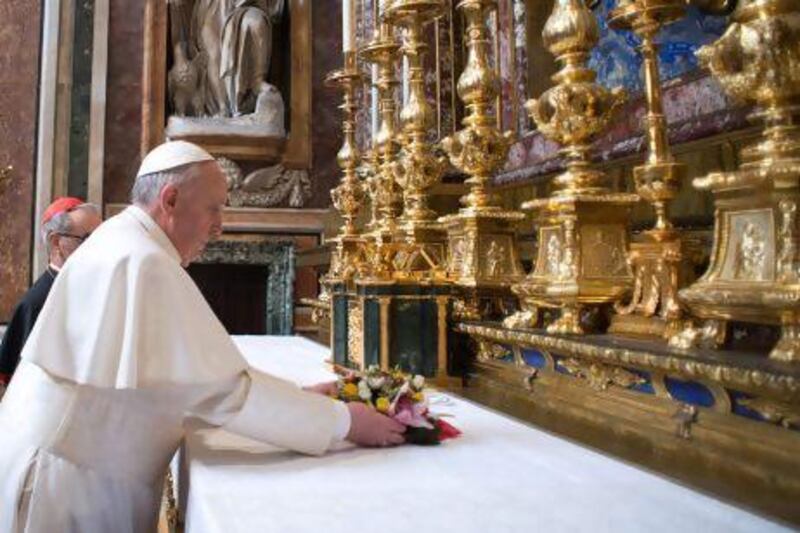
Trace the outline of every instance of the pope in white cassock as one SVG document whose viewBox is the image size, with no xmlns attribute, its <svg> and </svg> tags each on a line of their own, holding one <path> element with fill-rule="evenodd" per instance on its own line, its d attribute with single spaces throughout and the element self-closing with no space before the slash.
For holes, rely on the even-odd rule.
<svg viewBox="0 0 800 533">
<path fill-rule="evenodd" d="M 307 454 L 323 454 L 333 442 L 345 438 L 361 445 L 389 445 L 401 443 L 403 426 L 360 404 L 344 404 L 257 371 L 249 367 L 183 267 L 200 254 L 208 241 L 221 232 L 221 213 L 228 194 L 224 175 L 212 156 L 193 144 L 177 141 L 156 147 L 143 161 L 132 192 L 133 205 L 100 226 L 66 264 L 55 283 L 23 351 L 21 363 L 0 405 L 0 532 L 149 532 L 155 529 L 164 474 L 186 431 L 199 424 L 207 424 Z"/>
</svg>

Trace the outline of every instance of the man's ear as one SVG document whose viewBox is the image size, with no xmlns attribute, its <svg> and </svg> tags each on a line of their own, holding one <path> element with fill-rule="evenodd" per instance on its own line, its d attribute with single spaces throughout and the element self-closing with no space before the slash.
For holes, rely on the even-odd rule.
<svg viewBox="0 0 800 533">
<path fill-rule="evenodd" d="M 50 251 L 55 250 L 59 241 L 60 237 L 59 235 L 54 232 L 51 232 L 48 236 L 48 243 L 49 249 Z"/>
<path fill-rule="evenodd" d="M 162 210 L 166 213 L 171 213 L 175 208 L 177 201 L 178 193 L 178 189 L 175 185 L 169 184 L 162 188 L 159 198 Z"/>
</svg>

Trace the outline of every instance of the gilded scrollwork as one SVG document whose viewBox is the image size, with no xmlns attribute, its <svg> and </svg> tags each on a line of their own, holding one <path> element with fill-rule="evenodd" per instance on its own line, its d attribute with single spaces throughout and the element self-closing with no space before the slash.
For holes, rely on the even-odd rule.
<svg viewBox="0 0 800 533">
<path fill-rule="evenodd" d="M 509 350 L 505 347 L 501 345 L 487 341 L 478 341 L 478 350 L 477 355 L 478 359 L 487 361 L 504 358 L 509 354 Z"/>
<path fill-rule="evenodd" d="M 797 237 L 796 233 L 797 221 L 797 202 L 790 200 L 783 200 L 779 202 L 779 207 L 781 218 L 779 237 L 780 250 L 777 261 L 778 265 L 778 274 L 781 281 L 789 283 L 796 282 L 798 278 L 797 261 Z"/>
<path fill-rule="evenodd" d="M 600 363 L 590 362 L 574 358 L 565 358 L 557 361 L 557 366 L 563 369 L 571 375 L 587 381 L 588 385 L 596 390 L 603 391 L 612 385 L 623 388 L 629 388 L 647 383 L 646 379 L 635 373 L 620 367 L 605 365 Z"/>
<path fill-rule="evenodd" d="M 741 398 L 737 400 L 738 404 L 758 413 L 765 420 L 788 429 L 793 428 L 800 428 L 800 407 L 786 403 L 762 398 Z"/>
<path fill-rule="evenodd" d="M 462 323 L 457 325 L 457 329 L 476 338 L 511 345 L 531 346 L 554 353 L 589 359 L 606 365 L 641 368 L 667 375 L 676 375 L 683 379 L 716 382 L 730 389 L 751 392 L 758 395 L 773 398 L 780 398 L 789 403 L 800 403 L 800 380 L 789 374 L 780 373 L 715 362 L 688 359 L 683 356 L 674 356 L 621 346 L 607 347 L 594 344 L 577 338 L 557 337 L 528 330 L 512 330 L 475 324 L 466 324 Z"/>
<path fill-rule="evenodd" d="M 364 363 L 363 354 L 363 341 L 364 337 L 363 326 L 363 308 L 358 302 L 354 302 L 349 306 L 347 319 L 348 335 L 347 343 L 348 347 L 348 360 L 357 368 L 363 368 Z"/>
</svg>

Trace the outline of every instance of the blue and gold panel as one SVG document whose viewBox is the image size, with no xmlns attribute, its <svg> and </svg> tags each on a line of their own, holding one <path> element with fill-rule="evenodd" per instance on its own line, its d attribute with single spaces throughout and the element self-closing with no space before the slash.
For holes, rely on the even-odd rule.
<svg viewBox="0 0 800 533">
<path fill-rule="evenodd" d="M 528 365 L 534 367 L 538 369 L 542 369 L 546 368 L 547 364 L 547 360 L 544 354 L 537 350 L 529 348 L 522 348 L 521 351 L 523 361 Z"/>
<path fill-rule="evenodd" d="M 641 41 L 630 31 L 616 31 L 609 28 L 607 22 L 609 12 L 616 6 L 618 0 L 600 0 L 594 10 L 600 26 L 600 41 L 591 54 L 590 66 L 598 72 L 598 82 L 608 87 L 622 86 L 632 93 L 643 92 L 643 83 L 641 73 L 642 62 L 641 55 L 636 51 Z M 680 76 L 697 69 L 698 63 L 695 53 L 698 48 L 721 37 L 727 26 L 726 17 L 720 16 L 704 15 L 697 8 L 689 7 L 685 18 L 664 28 L 659 39 L 661 46 L 659 50 L 660 67 L 662 79 L 667 80 Z"/>
<path fill-rule="evenodd" d="M 685 381 L 669 377 L 665 377 L 664 381 L 666 387 L 671 397 L 676 400 L 685 403 L 705 407 L 713 407 L 715 402 L 713 394 L 709 389 L 700 383 L 689 381 Z"/>
<path fill-rule="evenodd" d="M 741 392 L 729 390 L 728 393 L 731 399 L 732 409 L 733 413 L 748 418 L 759 421 L 763 421 L 764 418 L 761 414 L 745 405 L 748 400 L 753 400 L 752 396 Z"/>
</svg>

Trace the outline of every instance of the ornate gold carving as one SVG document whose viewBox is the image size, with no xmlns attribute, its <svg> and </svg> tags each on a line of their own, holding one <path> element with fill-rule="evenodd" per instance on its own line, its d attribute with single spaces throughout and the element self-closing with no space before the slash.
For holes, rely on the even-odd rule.
<svg viewBox="0 0 800 533">
<path fill-rule="evenodd" d="M 693 276 L 691 265 L 687 261 L 689 247 L 679 238 L 659 242 L 631 243 L 628 261 L 634 272 L 634 285 L 630 300 L 626 303 L 618 302 L 615 306 L 616 315 L 612 319 L 612 323 L 609 332 L 661 337 L 669 340 L 681 324 L 682 312 L 677 297 L 679 287 L 684 286 Z"/>
<path fill-rule="evenodd" d="M 779 237 L 779 255 L 777 260 L 779 280 L 785 283 L 798 282 L 797 245 L 797 237 L 796 233 L 797 225 L 797 202 L 792 200 L 782 200 L 779 204 L 779 208 L 781 215 L 781 219 Z"/>
<path fill-rule="evenodd" d="M 800 428 L 800 407 L 783 402 L 779 402 L 762 398 L 743 398 L 736 400 L 738 404 L 759 413 L 764 419 L 772 423 L 780 425 L 787 429 L 794 428 Z"/>
<path fill-rule="evenodd" d="M 349 304 L 347 320 L 348 328 L 348 336 L 347 340 L 348 346 L 348 356 L 349 362 L 357 368 L 364 369 L 363 348 L 363 341 L 364 337 L 363 324 L 363 308 L 360 302 L 354 301 Z"/>
<path fill-rule="evenodd" d="M 571 375 L 586 380 L 590 387 L 600 391 L 604 391 L 611 385 L 623 388 L 628 388 L 646 383 L 647 380 L 636 374 L 622 368 L 592 362 L 588 362 L 573 358 L 558 360 L 557 365 L 562 368 Z"/>
<path fill-rule="evenodd" d="M 764 120 L 765 128 L 759 140 L 742 151 L 742 166 L 735 172 L 718 172 L 693 180 L 696 188 L 713 191 L 715 197 L 715 239 L 708 271 L 697 283 L 679 293 L 682 301 L 697 317 L 782 325 L 782 337 L 769 357 L 790 361 L 800 361 L 800 288 L 797 281 L 796 206 L 800 198 L 800 128 L 796 125 L 800 100 L 800 3 L 783 0 L 741 0 L 731 16 L 731 25 L 721 38 L 697 51 L 700 61 L 709 68 L 727 93 L 734 98 L 756 102 L 758 112 L 754 115 Z"/>
<path fill-rule="evenodd" d="M 526 346 L 572 357 L 589 358 L 603 364 L 639 368 L 648 371 L 654 371 L 667 375 L 676 375 L 682 379 L 717 382 L 728 388 L 779 399 L 792 403 L 800 403 L 800 380 L 790 375 L 720 363 L 689 359 L 683 356 L 668 355 L 661 352 L 656 353 L 617 345 L 609 347 L 595 345 L 577 338 L 556 337 L 531 331 L 511 330 L 474 324 L 461 323 L 456 326 L 458 330 L 476 338 L 502 344 Z"/>
<path fill-rule="evenodd" d="M 553 78 L 557 85 L 548 90 L 537 100 L 529 100 L 526 107 L 544 135 L 564 145 L 562 152 L 566 160 L 566 170 L 554 179 L 556 190 L 550 198 L 536 199 L 524 203 L 521 208 L 536 211 L 540 247 L 534 272 L 512 289 L 521 298 L 523 310 L 538 307 L 556 307 L 562 309 L 562 316 L 547 328 L 550 333 L 583 334 L 584 330 L 580 318 L 582 308 L 614 302 L 624 295 L 632 281 L 625 259 L 627 244 L 626 226 L 630 206 L 639 199 L 636 195 L 611 193 L 604 185 L 606 175 L 591 165 L 591 145 L 596 136 L 603 131 L 624 99 L 624 92 L 618 88 L 610 91 L 595 83 L 596 73 L 586 66 L 590 52 L 599 39 L 596 18 L 582 0 L 558 0 L 545 26 L 543 36 L 545 44 L 561 64 L 561 69 Z"/>
<path fill-rule="evenodd" d="M 478 348 L 477 357 L 481 360 L 491 360 L 503 358 L 509 353 L 505 347 L 488 341 L 478 341 Z"/>
<path fill-rule="evenodd" d="M 511 329 L 533 328 L 538 325 L 539 317 L 538 309 L 528 309 L 519 311 L 505 318 L 502 323 L 504 327 Z"/>
</svg>

